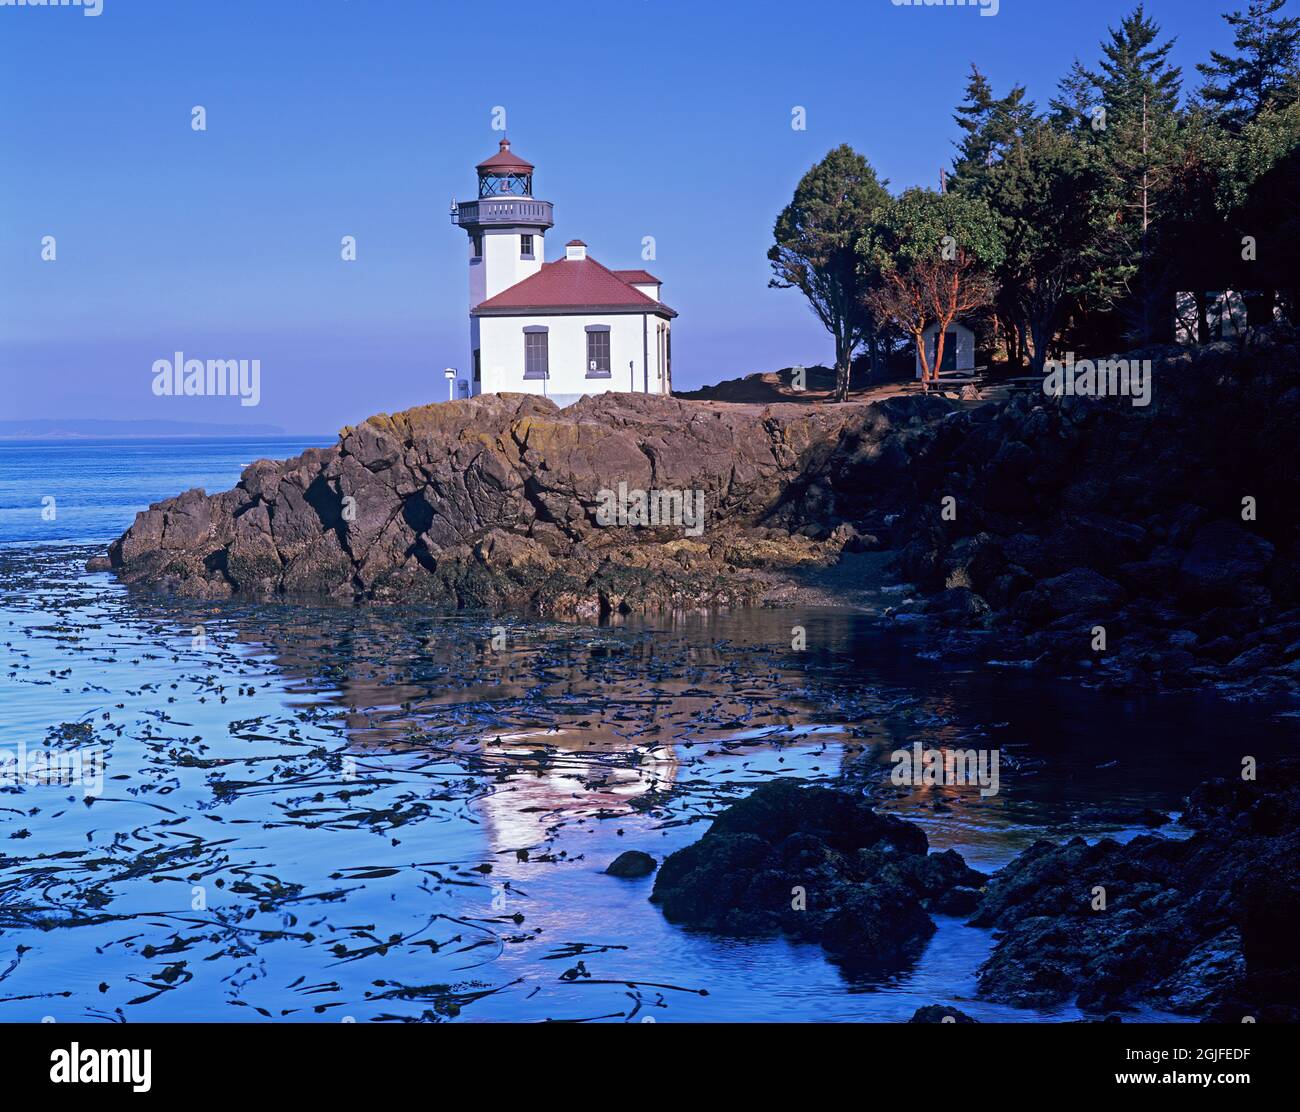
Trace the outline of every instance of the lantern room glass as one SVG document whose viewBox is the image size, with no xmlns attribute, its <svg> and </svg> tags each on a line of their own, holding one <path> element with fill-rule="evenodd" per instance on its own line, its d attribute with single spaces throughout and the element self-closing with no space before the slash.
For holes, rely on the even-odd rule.
<svg viewBox="0 0 1300 1112">
<path fill-rule="evenodd" d="M 479 173 L 479 197 L 509 196 L 530 197 L 532 193 L 532 173 Z"/>
</svg>

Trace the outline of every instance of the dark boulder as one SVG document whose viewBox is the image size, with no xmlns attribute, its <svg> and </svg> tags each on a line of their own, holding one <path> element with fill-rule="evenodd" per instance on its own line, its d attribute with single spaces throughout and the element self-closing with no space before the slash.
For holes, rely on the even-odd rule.
<svg viewBox="0 0 1300 1112">
<path fill-rule="evenodd" d="M 1212 602 L 1230 602 L 1241 598 L 1243 586 L 1261 577 L 1274 557 L 1274 546 L 1263 538 L 1232 522 L 1214 521 L 1201 526 L 1195 532 L 1189 549 L 1180 564 L 1179 572 L 1183 591 L 1196 600 Z"/>
<path fill-rule="evenodd" d="M 1045 581 L 1018 597 L 1012 607 L 1015 616 L 1030 625 L 1039 626 L 1069 615 L 1081 615 L 1103 617 L 1113 612 L 1123 601 L 1125 593 L 1122 587 L 1099 573 L 1087 568 L 1075 568 L 1065 573 Z"/>
<path fill-rule="evenodd" d="M 630 850 L 622 853 L 606 868 L 605 874 L 622 878 L 637 878 L 647 876 L 657 869 L 657 863 L 654 857 L 642 851 Z"/>
<path fill-rule="evenodd" d="M 963 587 L 950 587 L 928 601 L 925 612 L 956 622 L 974 621 L 989 613 L 990 608 L 986 601 L 969 588 Z"/>
<path fill-rule="evenodd" d="M 934 1004 L 918 1008 L 908 1022 L 913 1023 L 974 1023 L 979 1022 L 967 1014 L 953 1007 Z"/>
<path fill-rule="evenodd" d="M 781 932 L 796 938 L 819 942 L 842 961 L 860 968 L 895 968 L 914 958 L 935 928 L 927 910 L 983 884 L 984 875 L 968 868 L 956 852 L 927 855 L 927 840 L 921 829 L 894 816 L 880 816 L 856 794 L 782 779 L 770 782 L 719 814 L 701 840 L 667 857 L 658 873 L 651 898 L 670 921 L 734 935 L 750 936 Z"/>
</svg>

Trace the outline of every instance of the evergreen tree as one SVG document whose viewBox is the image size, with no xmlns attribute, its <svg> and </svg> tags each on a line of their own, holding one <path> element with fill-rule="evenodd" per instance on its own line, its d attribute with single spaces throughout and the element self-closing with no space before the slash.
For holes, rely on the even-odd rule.
<svg viewBox="0 0 1300 1112">
<path fill-rule="evenodd" d="M 1181 85 L 1181 70 L 1167 61 L 1175 40 L 1159 43 L 1160 27 L 1144 13 L 1144 5 L 1140 3 L 1116 28 L 1109 28 L 1110 39 L 1102 45 L 1102 57 L 1098 71 L 1087 71 L 1109 116 L 1139 114 L 1145 106 L 1148 113 L 1173 112 L 1177 109 Z"/>
<path fill-rule="evenodd" d="M 1250 0 L 1247 10 L 1225 14 L 1223 18 L 1235 32 L 1233 40 L 1235 56 L 1212 50 L 1210 62 L 1198 64 L 1197 69 L 1207 79 L 1199 94 L 1202 101 L 1220 116 L 1224 124 L 1239 128 L 1255 117 L 1268 105 L 1282 109 L 1295 102 L 1300 90 L 1300 17 L 1285 17 L 1280 14 L 1287 0 Z"/>
<path fill-rule="evenodd" d="M 958 145 L 959 155 L 954 164 L 954 173 L 960 175 L 964 166 L 969 172 L 976 172 L 990 162 L 992 157 L 990 130 L 990 121 L 995 105 L 991 85 L 975 64 L 972 64 L 964 102 L 957 107 L 954 121 L 964 134 Z"/>
<path fill-rule="evenodd" d="M 1001 301 L 1029 341 L 1030 368 L 1041 373 L 1066 307 L 1086 291 L 1089 272 L 1108 253 L 1115 229 L 1105 205 L 1106 183 L 1103 172 L 1077 135 L 1040 121 L 1001 166 L 988 199 L 1002 216 L 1007 250 L 997 274 L 1002 290 Z"/>
<path fill-rule="evenodd" d="M 956 109 L 955 121 L 964 134 L 958 145 L 958 156 L 953 165 L 954 179 L 969 185 L 983 176 L 1019 143 L 1036 118 L 1036 110 L 1032 101 L 1026 100 L 1026 88 L 1016 84 L 1005 97 L 995 98 L 986 77 L 973 64 L 967 86 L 966 100 Z"/>
<path fill-rule="evenodd" d="M 1231 137 L 1209 113 L 1197 107 L 1183 116 L 1172 155 L 1165 169 L 1160 200 L 1159 218 L 1150 237 L 1150 271 L 1153 277 L 1152 285 L 1166 291 L 1189 291 L 1192 295 L 1190 308 L 1182 311 L 1181 323 L 1203 340 L 1208 334 L 1208 291 L 1236 285 L 1238 248 L 1233 248 L 1224 217 L 1223 182 L 1232 165 Z"/>
<path fill-rule="evenodd" d="M 889 202 L 889 194 L 868 161 L 845 143 L 834 149 L 806 173 L 797 185 L 792 201 L 777 218 L 774 231 L 775 244 L 767 252 L 774 274 L 768 285 L 779 288 L 798 288 L 807 298 L 814 313 L 831 334 L 835 344 L 836 400 L 847 400 L 853 354 L 864 341 L 874 346 L 877 328 L 864 299 L 869 276 L 855 246 L 878 212 Z"/>
<path fill-rule="evenodd" d="M 1275 292 L 1281 293 L 1284 311 L 1292 322 L 1300 322 L 1300 269 L 1295 262 L 1300 256 L 1300 101 L 1281 109 L 1269 106 L 1233 137 L 1230 170 L 1223 175 L 1219 205 L 1227 214 L 1226 237 L 1235 269 L 1227 273 L 1231 288 L 1261 291 L 1263 298 L 1246 302 L 1253 324 L 1271 319 Z M 1252 249 L 1247 250 L 1247 236 Z"/>
<path fill-rule="evenodd" d="M 1098 105 L 1098 93 L 1091 75 L 1076 56 L 1066 76 L 1058 83 L 1058 94 L 1049 101 L 1052 122 L 1058 127 L 1068 130 L 1081 130 L 1092 126 L 1093 111 Z"/>
<path fill-rule="evenodd" d="M 1105 115 L 1094 129 L 1096 154 L 1107 173 L 1110 211 L 1116 234 L 1110 237 L 1112 249 L 1098 259 L 1089 284 L 1099 305 L 1120 310 L 1127 337 L 1143 344 L 1165 337 L 1172 327 L 1172 294 L 1152 266 L 1153 229 L 1160 217 L 1162 200 L 1178 156 L 1179 130 L 1178 101 L 1182 72 L 1167 60 L 1174 40 L 1160 41 L 1161 30 L 1140 5 L 1109 32 L 1111 38 L 1103 44 L 1099 70 L 1089 72 Z"/>
<path fill-rule="evenodd" d="M 1004 97 L 995 97 L 987 79 L 973 65 L 965 100 L 957 109 L 954 118 L 964 135 L 959 143 L 950 188 L 954 192 L 985 201 L 992 209 L 1008 245 L 1007 260 L 999 270 L 993 320 L 995 337 L 1005 345 L 1010 361 L 1018 364 L 1026 347 L 1027 327 L 1020 306 L 1016 264 L 1021 230 L 1015 218 L 1014 186 L 1006 169 L 1011 160 L 1019 162 L 1027 136 L 1033 134 L 1039 125 L 1034 102 L 1027 100 L 1025 87 L 1016 84 Z"/>
</svg>

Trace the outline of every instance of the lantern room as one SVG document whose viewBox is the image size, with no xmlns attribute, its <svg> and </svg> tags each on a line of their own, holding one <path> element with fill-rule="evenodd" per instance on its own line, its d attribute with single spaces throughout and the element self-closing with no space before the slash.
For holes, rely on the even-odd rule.
<svg viewBox="0 0 1300 1112">
<path fill-rule="evenodd" d="M 511 152 L 509 139 L 503 137 L 499 144 L 499 151 L 477 166 L 479 185 L 478 194 L 479 198 L 503 196 L 532 197 L 532 178 L 534 166 Z"/>
</svg>

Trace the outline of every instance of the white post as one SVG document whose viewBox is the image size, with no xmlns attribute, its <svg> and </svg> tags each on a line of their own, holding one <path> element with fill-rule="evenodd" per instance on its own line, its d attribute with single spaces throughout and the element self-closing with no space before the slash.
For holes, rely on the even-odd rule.
<svg viewBox="0 0 1300 1112">
<path fill-rule="evenodd" d="M 454 400 L 455 384 L 457 373 L 455 368 L 449 367 L 445 369 L 444 373 L 449 385 L 449 401 Z"/>
</svg>

